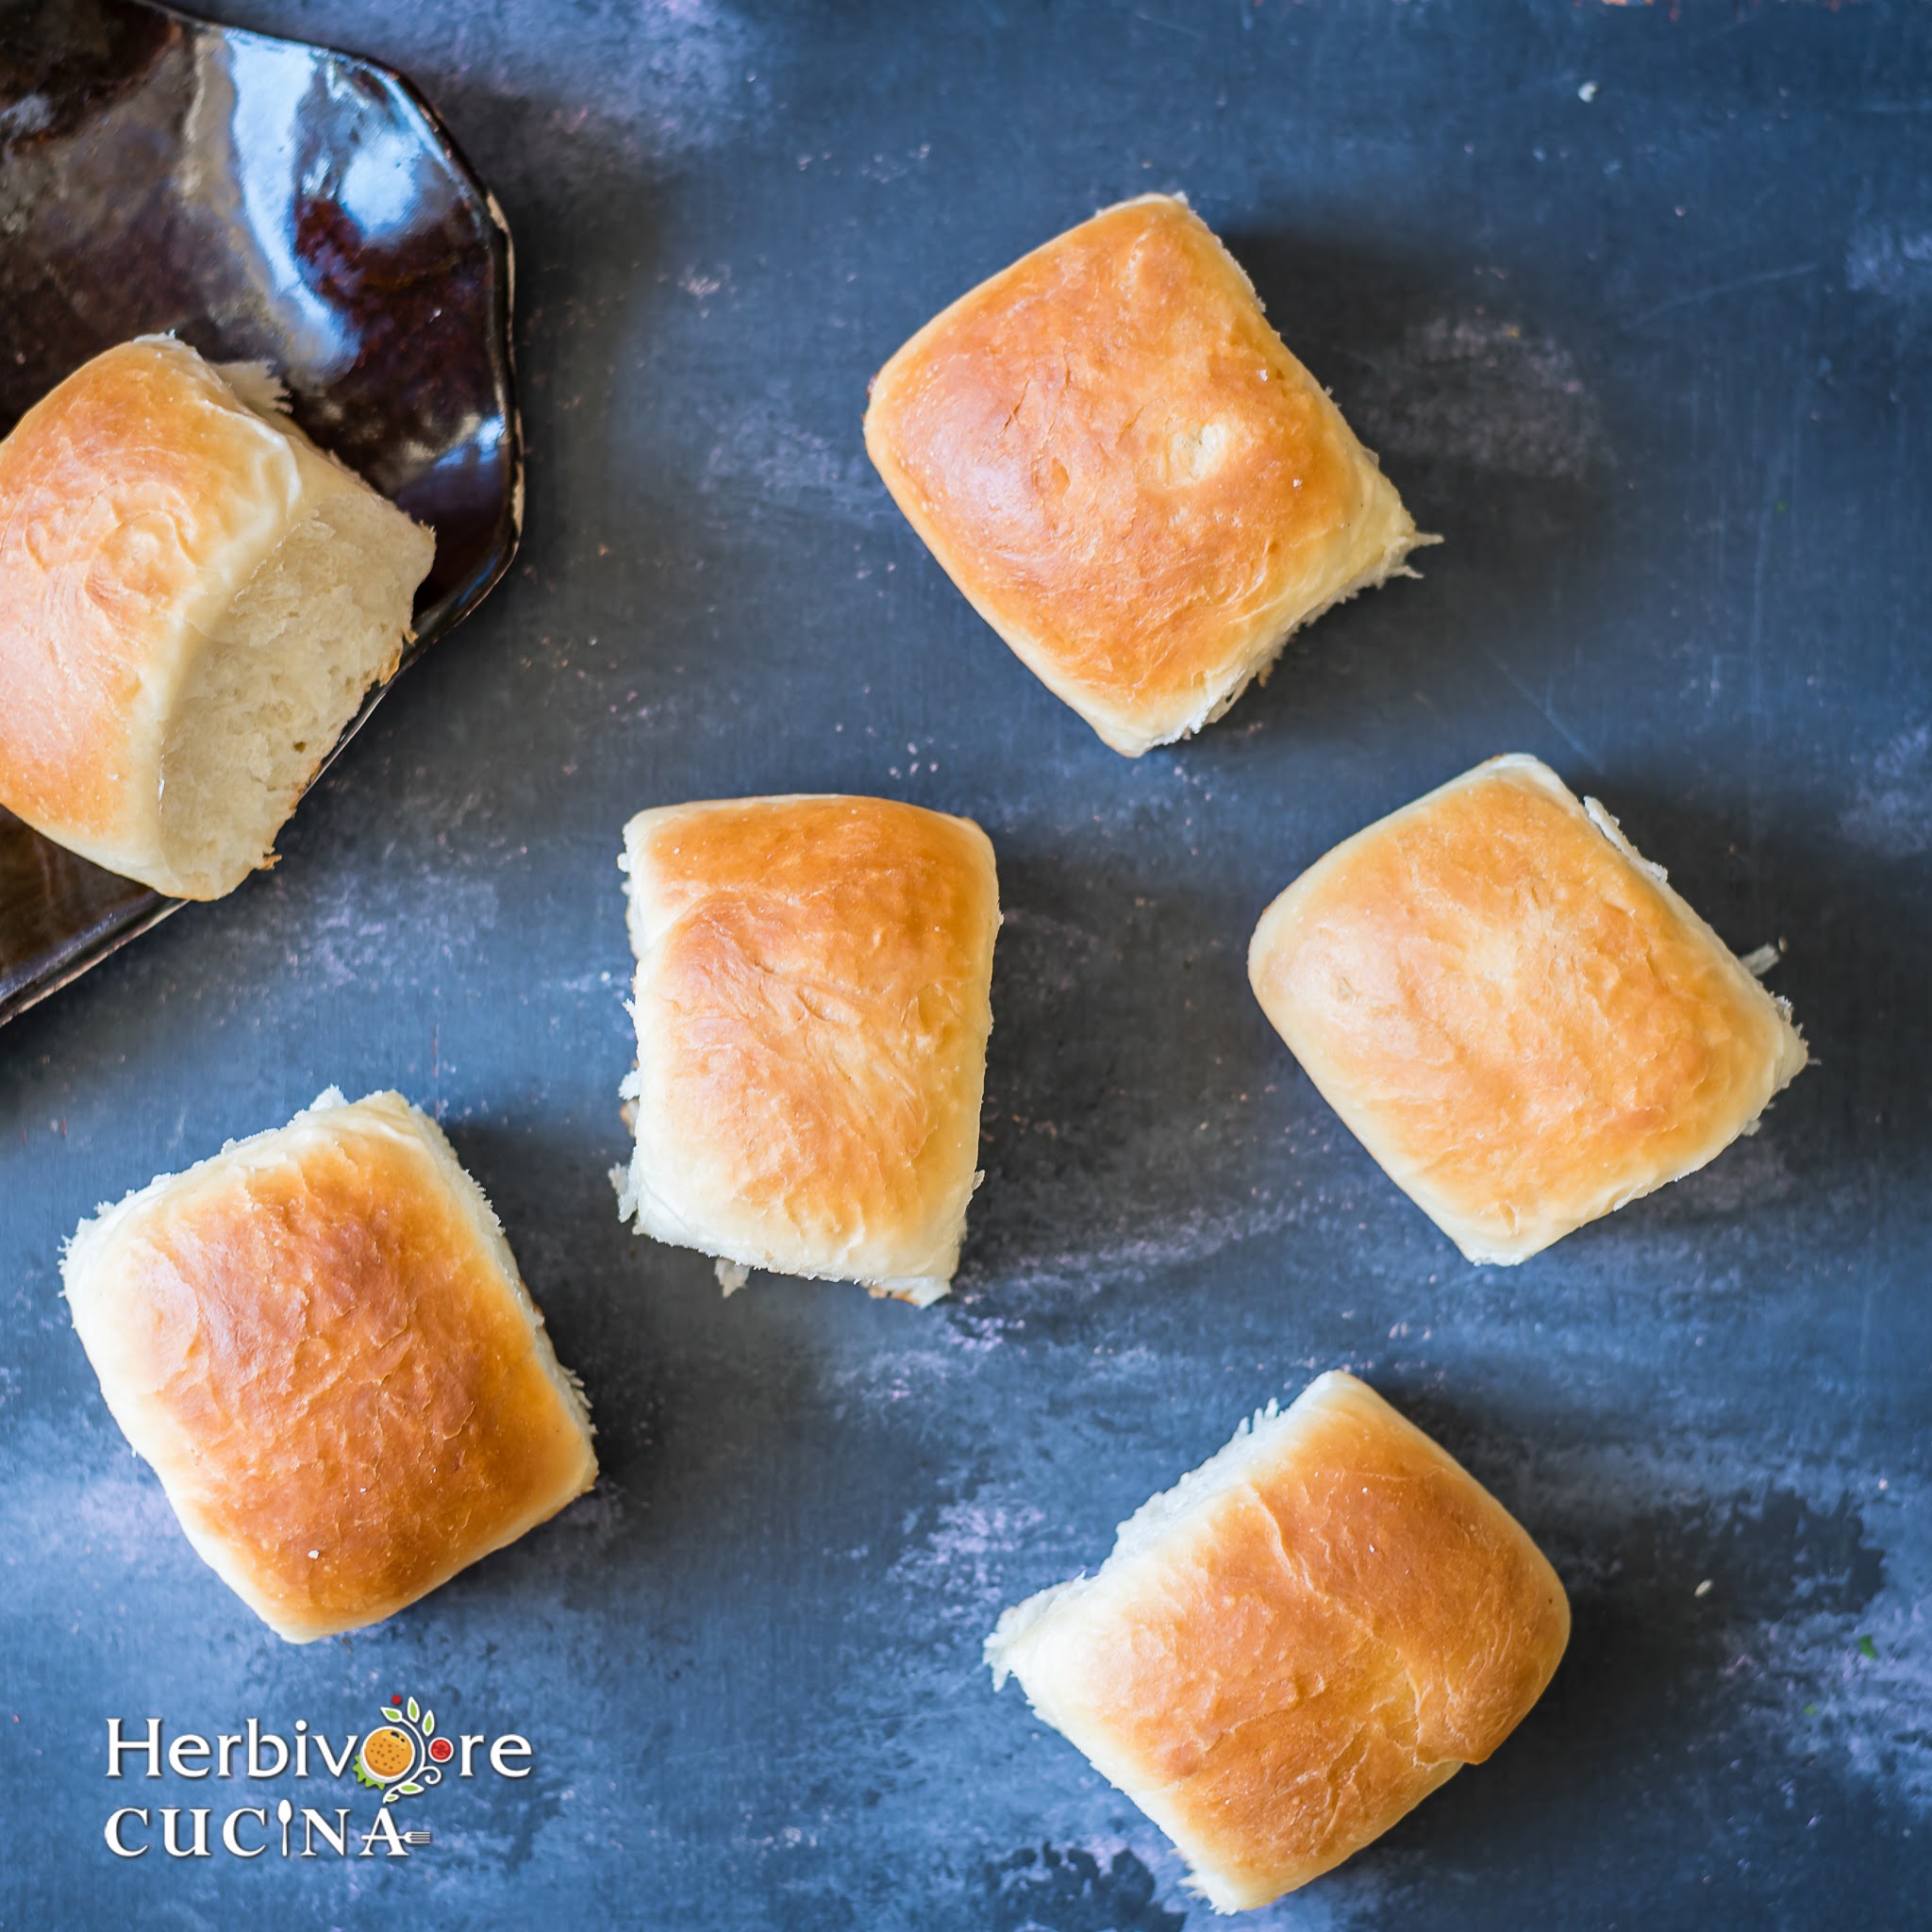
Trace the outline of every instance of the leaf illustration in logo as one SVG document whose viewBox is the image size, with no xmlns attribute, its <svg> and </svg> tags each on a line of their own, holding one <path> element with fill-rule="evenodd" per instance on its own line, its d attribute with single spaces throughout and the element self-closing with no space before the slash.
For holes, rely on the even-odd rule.
<svg viewBox="0 0 1932 1932">
<path fill-rule="evenodd" d="M 433 1736 L 436 1726 L 436 1722 L 433 1710 L 425 1709 L 422 1717 L 421 1727 L 425 1737 Z"/>
<path fill-rule="evenodd" d="M 387 1720 L 392 1723 L 399 1723 L 403 1721 L 403 1712 L 395 1707 L 385 1707 L 381 1714 Z"/>
<path fill-rule="evenodd" d="M 358 1783 L 367 1789 L 378 1789 L 378 1782 L 369 1775 L 364 1768 L 358 1756 L 354 1764 L 354 1774 Z"/>
<path fill-rule="evenodd" d="M 395 1803 L 402 1794 L 401 1788 L 393 1788 L 384 1792 L 382 1803 L 385 1807 Z"/>
<path fill-rule="evenodd" d="M 417 1700 L 410 1696 L 408 1703 L 408 1716 L 412 1721 L 419 1719 L 421 1713 Z"/>
<path fill-rule="evenodd" d="M 412 1781 L 396 1787 L 396 1795 L 409 1794 L 410 1795 L 421 1794 L 425 1789 L 420 1783 Z"/>
</svg>

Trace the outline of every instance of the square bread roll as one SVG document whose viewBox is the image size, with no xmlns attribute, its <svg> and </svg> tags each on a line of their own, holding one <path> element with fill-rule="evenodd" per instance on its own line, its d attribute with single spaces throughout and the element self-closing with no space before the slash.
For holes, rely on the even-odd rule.
<svg viewBox="0 0 1932 1932">
<path fill-rule="evenodd" d="M 1017 1675 L 1036 1711 L 1169 1835 L 1192 1868 L 1192 1884 L 1219 1912 L 1259 1907 L 1332 1869 L 1378 1837 L 1462 1767 L 1488 1759 L 1542 1694 L 1569 1641 L 1569 1602 L 1555 1572 L 1513 1517 L 1446 1453 L 1351 1374 L 1321 1375 L 1285 1413 L 1269 1405 L 1217 1455 L 1121 1524 L 1114 1551 L 1097 1574 L 1052 1588 L 1006 1611 L 986 1646 L 997 1688 Z"/>
<path fill-rule="evenodd" d="M 331 1089 L 284 1127 L 240 1141 L 181 1174 L 161 1177 L 80 1225 L 63 1259 L 66 1299 L 109 1409 L 137 1453 L 152 1465 L 192 1544 L 219 1575 L 282 1638 L 301 1643 L 375 1624 L 554 1514 L 591 1486 L 597 1472 L 585 1398 L 557 1358 L 496 1219 L 436 1124 L 392 1091 L 350 1104 Z"/>
<path fill-rule="evenodd" d="M 638 962 L 634 1001 L 639 1064 L 623 1090 L 635 1108 L 636 1145 L 629 1170 L 613 1170 L 622 1213 L 643 1233 L 719 1257 L 727 1294 L 750 1269 L 847 1281 L 923 1306 L 944 1294 L 955 1273 L 975 1172 L 998 903 L 993 851 L 974 822 L 887 800 L 817 794 L 696 803 L 642 811 L 625 828 L 629 933 Z"/>
<path fill-rule="evenodd" d="M 1741 1134 L 1807 1062 L 1786 1003 L 1771 996 L 1593 800 L 1579 802 L 1547 766 L 1524 755 L 1492 759 L 1347 840 L 1313 865 L 1269 907 L 1252 939 L 1248 971 L 1257 1000 L 1324 1096 L 1391 1176 L 1475 1263 L 1516 1264 L 1579 1226 L 1707 1163 Z"/>
<path fill-rule="evenodd" d="M 178 898 L 217 898 L 272 861 L 275 838 L 373 685 L 393 673 L 409 629 L 414 591 L 432 563 L 434 537 L 307 439 L 275 406 L 279 389 L 255 365 L 218 370 L 172 337 L 143 337 L 96 356 L 31 408 L 0 447 L 0 803 L 51 840 L 108 869 Z"/>
<path fill-rule="evenodd" d="M 1291 632 L 1335 604 L 1398 573 L 1420 538 L 1399 497 L 1325 393 L 1269 325 L 1248 277 L 1181 197 L 1149 195 L 1113 207 L 1040 248 L 956 302 L 900 348 L 875 378 L 864 425 L 868 451 L 900 508 L 968 600 L 1030 669 L 1117 750 L 1134 758 L 1224 715 L 1252 678 L 1265 675 Z"/>
</svg>

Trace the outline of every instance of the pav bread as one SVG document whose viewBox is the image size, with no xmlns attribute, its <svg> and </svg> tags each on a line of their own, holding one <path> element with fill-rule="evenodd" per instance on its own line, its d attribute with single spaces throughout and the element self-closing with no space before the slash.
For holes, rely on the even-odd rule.
<svg viewBox="0 0 1932 1932">
<path fill-rule="evenodd" d="M 213 899 L 272 861 L 275 837 L 374 684 L 392 673 L 409 630 L 413 593 L 432 562 L 433 536 L 310 442 L 272 406 L 277 390 L 258 367 L 219 371 L 175 339 L 146 336 L 97 355 L 28 411 L 0 448 L 0 805 L 55 841 L 110 870 L 180 898 Z"/>
<path fill-rule="evenodd" d="M 1016 1674 L 1037 1711 L 1165 1831 L 1190 1863 L 1194 1886 L 1219 1912 L 1259 1907 L 1332 1869 L 1380 1835 L 1462 1767 L 1490 1757 L 1550 1682 L 1570 1636 L 1570 1611 L 1560 1581 L 1522 1526 L 1447 1454 L 1351 1374 L 1324 1374 L 1284 1413 L 1271 1405 L 1213 1457 L 1122 1524 L 1114 1551 L 1097 1574 L 1046 1590 L 1005 1613 L 986 1646 L 997 1688 Z"/>
<path fill-rule="evenodd" d="M 883 799 L 819 795 L 695 803 L 642 811 L 625 828 L 629 936 L 638 960 L 634 999 L 639 1064 L 624 1089 L 635 1108 L 636 1147 L 629 1168 L 612 1171 L 622 1215 L 657 1239 L 718 1257 L 727 1293 L 749 1269 L 850 1281 L 923 1306 L 945 1293 L 955 1272 L 975 1171 L 998 901 L 993 852 L 973 822 Z"/>
<path fill-rule="evenodd" d="M 1391 1177 L 1473 1261 L 1513 1265 L 1586 1223 L 1706 1164 L 1755 1122 L 1807 1060 L 1786 1003 L 1771 996 L 1593 800 L 1579 802 L 1540 760 L 1515 754 L 1491 760 L 1341 843 L 1297 879 L 1264 913 L 1249 948 L 1250 981 L 1266 1014 L 1329 1103 Z"/>
<path fill-rule="evenodd" d="M 864 426 L 868 451 L 900 508 L 968 600 L 1030 669 L 1117 750 L 1132 757 L 1191 733 L 1226 711 L 1251 679 L 1265 675 L 1291 633 L 1336 603 L 1399 573 L 1420 536 L 1398 496 L 1324 392 L 1270 326 L 1246 275 L 1182 198 L 1156 193 L 1112 207 L 1037 250 L 953 304 L 908 341 L 874 378 Z"/>
<path fill-rule="evenodd" d="M 80 1225 L 62 1261 L 67 1301 L 110 1410 L 136 1451 L 153 1466 L 186 1534 L 203 1558 L 281 1638 L 302 1643 L 381 1621 L 559 1510 L 596 1478 L 591 1424 L 581 1390 L 558 1363 L 494 1215 L 435 1124 L 392 1091 L 350 1104 L 331 1089 L 284 1127 L 237 1142 L 181 1174 L 161 1177 Z"/>
</svg>

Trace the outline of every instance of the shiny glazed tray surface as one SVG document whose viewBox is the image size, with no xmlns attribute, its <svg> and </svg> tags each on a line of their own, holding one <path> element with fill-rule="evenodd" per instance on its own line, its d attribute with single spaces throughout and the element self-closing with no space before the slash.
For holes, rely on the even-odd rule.
<svg viewBox="0 0 1932 1932">
<path fill-rule="evenodd" d="M 521 443 L 510 362 L 511 256 L 508 227 L 432 111 L 407 81 L 378 64 L 325 49 L 201 23 L 134 0 L 42 0 L 8 14 L 0 32 L 0 432 L 90 356 L 138 334 L 172 330 L 213 360 L 262 359 L 289 385 L 294 417 L 311 436 L 437 533 L 436 562 L 420 591 L 406 665 L 472 611 L 509 564 L 521 521 Z M 0 1024 L 44 997 L 180 906 L 63 850 L 0 808 Z M 379 687 L 342 736 L 345 744 L 384 693 Z"/>
</svg>

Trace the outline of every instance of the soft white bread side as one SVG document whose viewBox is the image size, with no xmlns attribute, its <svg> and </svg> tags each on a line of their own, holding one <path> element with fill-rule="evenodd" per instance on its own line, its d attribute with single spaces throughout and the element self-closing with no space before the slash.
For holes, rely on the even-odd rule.
<svg viewBox="0 0 1932 1932">
<path fill-rule="evenodd" d="M 256 371 L 219 372 L 172 337 L 144 337 L 98 355 L 32 408 L 0 447 L 0 804 L 54 841 L 109 869 L 178 897 L 216 898 L 272 859 L 275 838 L 371 687 L 393 671 L 409 630 L 413 593 L 431 565 L 434 539 L 273 409 L 274 388 Z"/>
<path fill-rule="evenodd" d="M 1321 1375 L 1285 1413 L 1270 1406 L 1216 1456 L 1122 1524 L 1114 1551 L 1097 1574 L 1052 1588 L 1007 1611 L 986 1645 L 997 1687 L 1016 1674 L 1036 1710 L 1171 1837 L 1192 1869 L 1192 1882 L 1218 1912 L 1258 1907 L 1330 1870 L 1385 1831 L 1463 1765 L 1487 1759 L 1541 1695 L 1568 1644 L 1570 1607 L 1556 1574 L 1517 1522 L 1447 1454 L 1351 1374 Z"/>
<path fill-rule="evenodd" d="M 629 933 L 638 962 L 634 994 L 639 1065 L 624 1088 L 636 1108 L 636 1148 L 628 1170 L 613 1171 L 622 1215 L 657 1239 L 718 1257 L 727 1294 L 748 1269 L 848 1281 L 923 1306 L 945 1293 L 956 1269 L 975 1173 L 999 897 L 991 845 L 973 822 L 891 801 L 827 795 L 702 802 L 640 812 L 625 828 Z"/>
<path fill-rule="evenodd" d="M 866 447 L 896 504 L 969 601 L 1031 670 L 1118 751 L 1135 758 L 1224 715 L 1251 680 L 1265 675 L 1291 632 L 1338 603 L 1399 573 L 1422 538 L 1396 492 L 1327 395 L 1269 324 L 1248 276 L 1182 197 L 1156 193 L 1119 204 L 1051 241 L 956 301 L 895 352 L 873 383 L 865 423 Z"/>
<path fill-rule="evenodd" d="M 183 1174 L 161 1177 L 80 1225 L 62 1261 L 69 1307 L 109 1408 L 135 1450 L 151 1464 L 195 1550 L 277 1634 L 297 1643 L 375 1624 L 560 1509 L 596 1478 L 589 1413 L 576 1382 L 560 1367 L 490 1205 L 433 1122 L 391 1091 L 351 1105 L 331 1089 L 285 1126 L 235 1143 Z"/>
<path fill-rule="evenodd" d="M 1524 754 L 1494 758 L 1349 839 L 1308 868 L 1264 913 L 1250 943 L 1250 980 L 1261 1007 L 1324 1097 L 1384 1169 L 1473 1261 L 1513 1265 L 1588 1222 L 1704 1165 L 1745 1131 L 1806 1063 L 1806 1048 L 1789 1015 L 1593 800 L 1578 801 L 1548 767 Z"/>
</svg>

